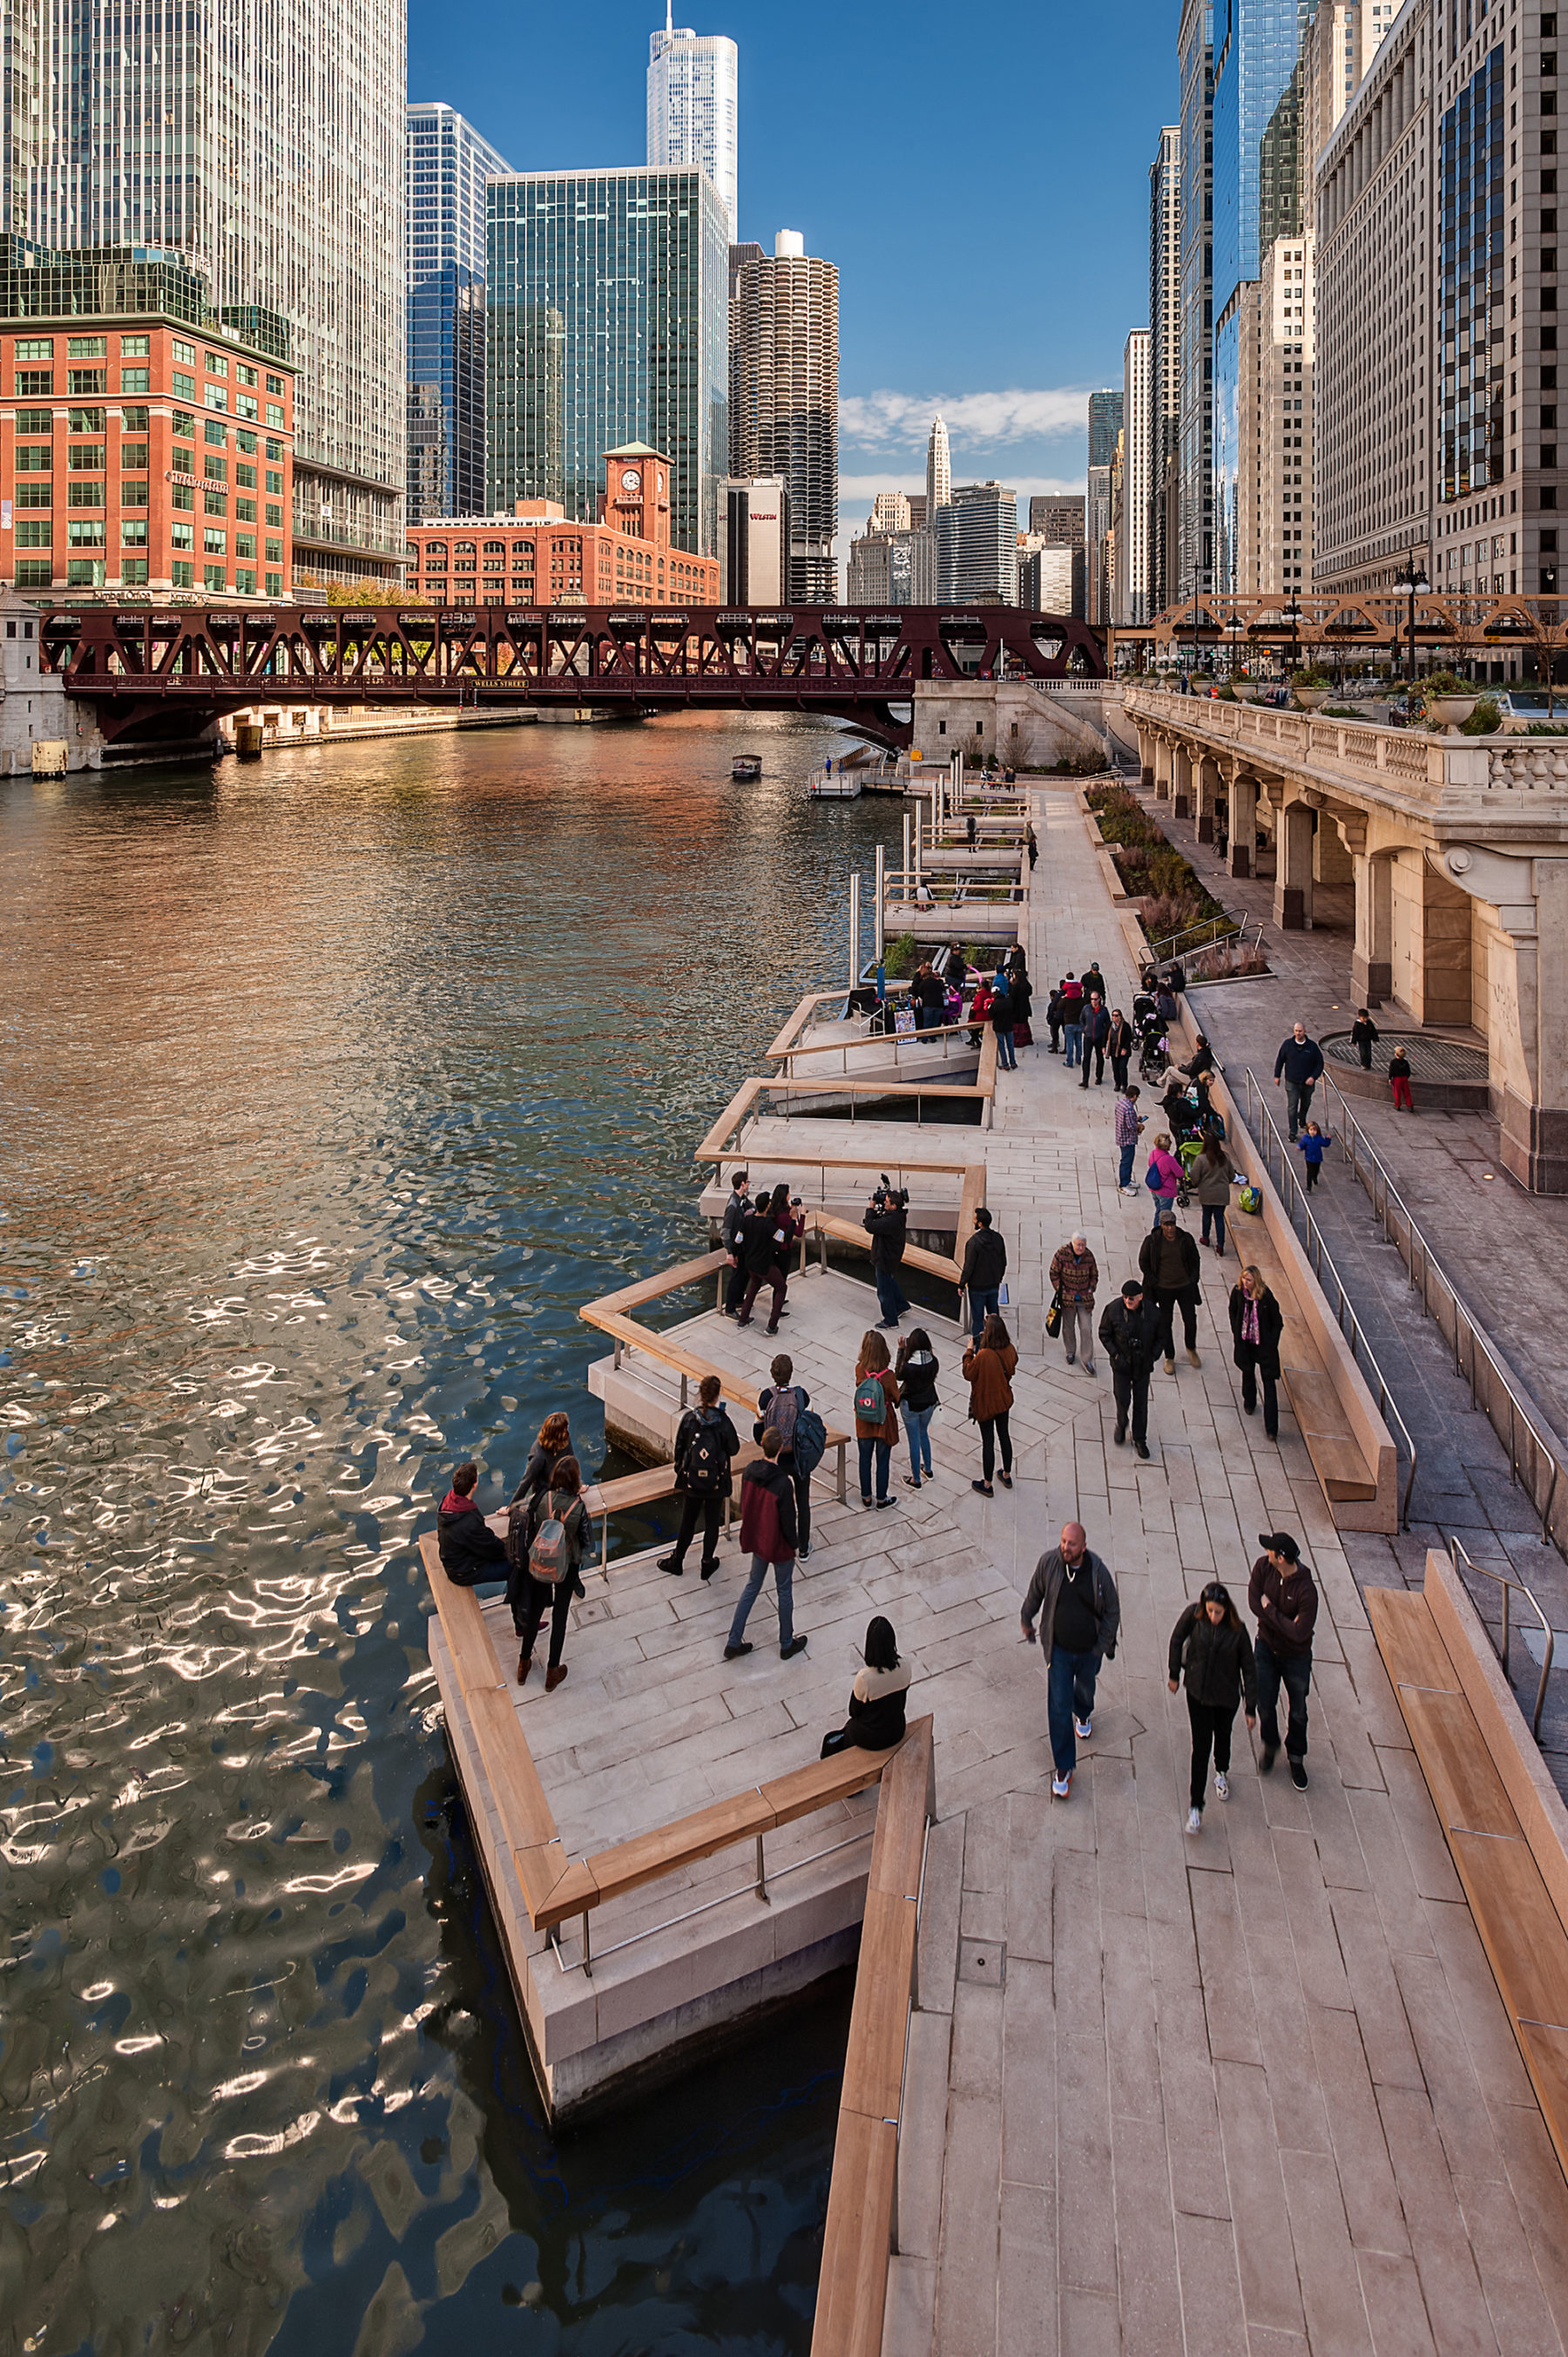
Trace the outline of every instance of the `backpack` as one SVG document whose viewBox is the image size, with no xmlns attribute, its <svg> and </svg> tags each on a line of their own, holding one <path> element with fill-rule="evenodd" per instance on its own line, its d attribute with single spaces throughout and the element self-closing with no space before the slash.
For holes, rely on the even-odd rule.
<svg viewBox="0 0 1568 2357">
<path fill-rule="evenodd" d="M 826 1427 L 821 1416 L 810 1405 L 798 1408 L 793 1429 L 792 1452 L 797 1471 L 808 1477 L 822 1460 L 827 1445 Z"/>
<path fill-rule="evenodd" d="M 763 1426 L 770 1426 L 779 1433 L 781 1452 L 790 1450 L 800 1409 L 799 1394 L 793 1386 L 779 1386 L 771 1394 Z"/>
<path fill-rule="evenodd" d="M 509 1564 L 513 1569 L 521 1571 L 528 1568 L 528 1527 L 535 1500 L 532 1497 L 524 1497 L 509 1505 L 507 1529 L 504 1543 Z"/>
<path fill-rule="evenodd" d="M 554 1509 L 556 1494 L 550 1491 L 545 1496 L 546 1515 L 540 1524 L 529 1553 L 528 1568 L 533 1578 L 554 1587 L 570 1574 L 570 1546 L 564 1518 L 557 1518 Z M 565 1511 L 569 1515 L 573 1501 L 568 1501 Z"/>
<path fill-rule="evenodd" d="M 727 1487 L 729 1460 L 722 1423 L 711 1424 L 699 1420 L 688 1441 L 681 1469 L 684 1489 L 693 1495 L 707 1497 L 722 1494 Z"/>
<path fill-rule="evenodd" d="M 1248 1183 L 1239 1189 L 1237 1200 L 1238 1208 L 1245 1212 L 1259 1213 L 1262 1210 L 1262 1192 L 1255 1184 Z"/>
<path fill-rule="evenodd" d="M 858 1421 L 881 1426 L 886 1421 L 887 1412 L 886 1393 L 877 1376 L 872 1372 L 862 1377 L 857 1383 L 854 1397 L 854 1412 Z"/>
</svg>

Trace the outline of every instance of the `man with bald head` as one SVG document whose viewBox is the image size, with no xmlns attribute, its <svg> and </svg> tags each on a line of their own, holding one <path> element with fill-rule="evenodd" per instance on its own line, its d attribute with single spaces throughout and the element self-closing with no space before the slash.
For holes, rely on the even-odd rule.
<svg viewBox="0 0 1568 2357">
<path fill-rule="evenodd" d="M 1083 1525 L 1069 1522 L 1062 1527 L 1059 1546 L 1044 1554 L 1037 1564 L 1022 1609 L 1021 1624 L 1026 1640 L 1036 1642 L 1036 1620 L 1047 1671 L 1047 1717 L 1054 1768 L 1053 1795 L 1067 1800 L 1076 1763 L 1076 1741 L 1090 1738 L 1097 1674 L 1101 1661 L 1114 1656 L 1120 1620 L 1119 1595 L 1108 1566 L 1088 1548 Z"/>
</svg>

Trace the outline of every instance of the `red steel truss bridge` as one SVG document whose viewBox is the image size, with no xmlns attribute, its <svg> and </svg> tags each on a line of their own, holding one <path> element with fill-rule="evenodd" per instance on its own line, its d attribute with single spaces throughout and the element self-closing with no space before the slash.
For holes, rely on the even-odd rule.
<svg viewBox="0 0 1568 2357">
<path fill-rule="evenodd" d="M 108 745 L 124 751 L 196 734 L 220 714 L 277 703 L 568 706 L 642 716 L 667 710 L 814 711 L 843 720 L 892 746 L 909 741 L 914 688 L 920 683 L 1104 676 L 1103 648 L 1082 621 L 1003 607 L 757 610 L 547 608 L 84 608 L 47 610 L 40 622 L 44 665 L 64 676 L 69 694 L 90 704 Z"/>
</svg>

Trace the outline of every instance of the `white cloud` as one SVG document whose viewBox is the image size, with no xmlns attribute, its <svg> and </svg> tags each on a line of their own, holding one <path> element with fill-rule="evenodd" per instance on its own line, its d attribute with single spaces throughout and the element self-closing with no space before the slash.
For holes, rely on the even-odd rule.
<svg viewBox="0 0 1568 2357">
<path fill-rule="evenodd" d="M 1015 389 L 950 396 L 937 394 L 917 396 L 885 389 L 868 394 L 840 396 L 840 431 L 843 440 L 874 447 L 924 446 L 936 413 L 943 414 L 950 438 L 992 443 L 1087 432 L 1088 391 L 1074 388 Z"/>
</svg>

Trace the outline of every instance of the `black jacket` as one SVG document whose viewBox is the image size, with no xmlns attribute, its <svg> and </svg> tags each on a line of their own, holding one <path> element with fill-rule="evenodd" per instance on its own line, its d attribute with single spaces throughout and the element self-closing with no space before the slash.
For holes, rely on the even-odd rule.
<svg viewBox="0 0 1568 2357">
<path fill-rule="evenodd" d="M 937 1405 L 936 1381 L 940 1363 L 931 1351 L 908 1352 L 901 1346 L 895 1372 L 900 1387 L 902 1403 L 917 1413 L 922 1413 Z"/>
<path fill-rule="evenodd" d="M 1146 1293 L 1135 1312 L 1119 1293 L 1103 1312 L 1099 1322 L 1099 1340 L 1113 1367 L 1123 1367 L 1135 1375 L 1151 1372 L 1158 1350 L 1159 1313 Z"/>
<path fill-rule="evenodd" d="M 1086 1010 L 1082 1027 L 1086 1043 L 1092 1047 L 1103 1049 L 1109 1042 L 1111 1028 L 1110 1012 L 1102 1006 L 1096 1011 L 1091 1007 Z"/>
<path fill-rule="evenodd" d="M 1003 1281 L 1006 1266 L 1006 1248 L 1004 1241 L 993 1227 L 976 1229 L 966 1243 L 961 1273 L 961 1283 L 967 1290 L 983 1292 L 998 1288 Z"/>
<path fill-rule="evenodd" d="M 776 1232 L 786 1223 L 765 1207 L 748 1211 L 743 1226 L 740 1249 L 742 1264 L 748 1275 L 766 1275 L 771 1270 L 781 1248 L 775 1242 Z"/>
<path fill-rule="evenodd" d="M 1038 1560 L 1022 1607 L 1021 1619 L 1031 1629 L 1039 1614 L 1039 1639 L 1047 1663 L 1052 1649 L 1056 1609 L 1068 1573 L 1060 1546 L 1047 1551 Z M 1104 1659 L 1114 1658 L 1120 1626 L 1120 1600 L 1114 1579 L 1103 1560 L 1089 1549 L 1084 1555 L 1092 1576 L 1093 1609 L 1098 1624 L 1097 1650 Z"/>
<path fill-rule="evenodd" d="M 920 1003 L 940 1011 L 945 1005 L 946 990 L 942 978 L 934 972 L 915 975 L 910 986 L 910 996 Z"/>
<path fill-rule="evenodd" d="M 1324 1062 L 1321 1048 L 1310 1037 L 1298 1044 L 1292 1034 L 1281 1044 L 1276 1060 L 1273 1075 L 1298 1086 L 1316 1082 L 1323 1073 Z"/>
<path fill-rule="evenodd" d="M 706 1424 L 715 1427 L 727 1458 L 733 1460 L 740 1448 L 739 1436 L 726 1410 L 721 1405 L 714 1409 L 688 1409 L 682 1418 L 676 1433 L 673 1453 L 673 1463 L 679 1486 L 684 1487 L 684 1461 L 693 1440 L 701 1425 Z M 725 1496 L 733 1490 L 733 1480 L 727 1469 L 724 1490 L 710 1494 Z"/>
<path fill-rule="evenodd" d="M 749 1197 L 739 1197 L 732 1190 L 725 1203 L 722 1226 L 722 1241 L 724 1249 L 738 1255 L 742 1224 L 750 1206 Z"/>
<path fill-rule="evenodd" d="M 508 1564 L 504 1542 L 489 1530 L 478 1507 L 469 1502 L 451 1512 L 438 1511 L 437 1523 L 438 1549 L 444 1571 L 455 1586 L 470 1587 L 508 1577 Z"/>
<path fill-rule="evenodd" d="M 1158 1286 L 1163 1246 L 1160 1231 L 1156 1228 L 1144 1242 L 1139 1253 L 1139 1266 L 1145 1284 L 1145 1297 Z M 1201 1275 L 1201 1264 L 1197 1241 L 1188 1232 L 1178 1227 L 1176 1232 L 1183 1272 L 1182 1289 L 1198 1286 Z"/>
<path fill-rule="evenodd" d="M 526 1496 L 536 1498 L 553 1476 L 554 1468 L 565 1455 L 574 1453 L 569 1443 L 567 1448 L 553 1452 L 547 1451 L 537 1439 L 530 1453 L 523 1475 L 513 1494 L 513 1503 Z"/>
<path fill-rule="evenodd" d="M 1281 1371 L 1279 1346 L 1283 1331 L 1283 1313 L 1277 1300 L 1267 1287 L 1258 1303 L 1260 1340 L 1257 1346 L 1242 1340 L 1242 1325 L 1248 1299 L 1240 1283 L 1230 1290 L 1230 1318 L 1233 1339 L 1233 1362 L 1240 1369 L 1255 1365 L 1269 1380 L 1277 1381 Z"/>
<path fill-rule="evenodd" d="M 1244 1693 L 1248 1717 L 1256 1714 L 1257 1694 L 1253 1645 L 1245 1626 L 1213 1625 L 1200 1602 L 1187 1606 L 1175 1625 L 1169 1643 L 1168 1677 L 1176 1681 L 1185 1674 L 1187 1696 L 1198 1705 L 1234 1712 Z"/>
<path fill-rule="evenodd" d="M 885 1211 L 866 1211 L 863 1224 L 872 1237 L 871 1262 L 874 1269 L 892 1270 L 899 1266 L 904 1255 L 908 1221 L 907 1211 L 890 1204 Z"/>
</svg>

